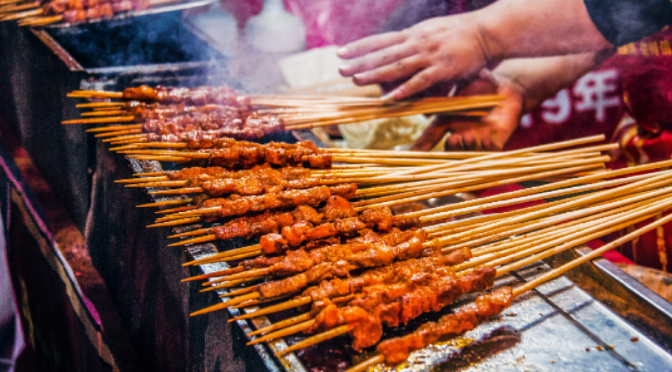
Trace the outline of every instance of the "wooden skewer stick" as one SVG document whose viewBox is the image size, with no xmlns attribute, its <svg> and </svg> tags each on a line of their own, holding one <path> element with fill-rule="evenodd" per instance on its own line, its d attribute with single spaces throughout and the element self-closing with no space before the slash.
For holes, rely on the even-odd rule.
<svg viewBox="0 0 672 372">
<path fill-rule="evenodd" d="M 430 214 L 478 205 L 484 203 L 489 203 L 516 197 L 520 197 L 546 191 L 572 186 L 583 183 L 587 183 L 603 179 L 613 178 L 635 173 L 648 171 L 672 166 L 672 160 L 669 160 L 661 162 L 626 168 L 618 170 L 605 172 L 567 180 L 554 183 L 496 195 L 484 198 L 476 199 L 436 208 L 403 214 L 408 218 L 415 218 Z"/>
<path fill-rule="evenodd" d="M 614 227 L 588 235 L 572 234 L 580 237 L 574 240 L 564 239 L 557 242 L 565 241 L 564 244 L 555 243 L 555 248 L 545 250 L 533 255 L 529 254 L 525 256 L 520 255 L 514 258 L 520 260 L 508 265 L 500 267 L 497 271 L 503 274 L 523 267 L 535 262 L 578 246 L 592 240 L 623 229 L 656 216 L 658 213 L 649 211 L 652 209 L 647 210 L 641 210 L 638 214 L 639 218 L 630 218 L 630 216 L 624 216 L 619 220 L 627 221 L 616 225 L 610 224 Z M 514 259 L 508 260 L 509 256 L 501 259 L 490 262 L 486 265 L 492 267 L 502 265 L 514 261 Z M 669 208 L 672 203 L 668 202 L 665 207 Z M 664 210 L 666 208 L 654 208 L 658 211 Z M 596 229 L 590 229 L 593 231 Z"/>
<path fill-rule="evenodd" d="M 150 143 L 146 143 L 139 146 L 139 147 L 146 148 L 154 147 L 157 148 L 185 148 L 189 145 L 187 143 L 179 142 L 172 143 L 164 142 L 152 142 Z"/>
<path fill-rule="evenodd" d="M 192 244 L 198 244 L 212 241 L 216 240 L 216 237 L 213 233 L 212 235 L 208 235 L 191 239 L 181 241 L 181 242 L 169 244 L 168 246 L 170 247 L 181 246 Z"/>
<path fill-rule="evenodd" d="M 598 168 L 601 166 L 594 164 L 574 167 L 526 175 L 517 177 L 501 179 L 497 179 L 493 181 L 470 186 L 461 187 L 427 194 L 418 196 L 405 197 L 390 201 L 380 202 L 375 204 L 355 208 L 356 211 L 360 211 L 366 208 L 370 208 L 387 205 L 389 206 L 403 204 L 432 198 L 436 198 L 466 192 L 504 185 L 517 183 L 527 181 L 538 180 L 542 178 L 551 177 L 567 174 L 572 174 L 578 172 Z"/>
<path fill-rule="evenodd" d="M 135 133 L 141 133 L 143 129 L 124 129 L 126 130 L 122 130 L 114 132 L 106 132 L 97 134 L 93 137 L 100 138 L 111 137 L 115 136 L 128 134 Z"/>
<path fill-rule="evenodd" d="M 94 128 L 87 129 L 86 132 L 109 132 L 122 130 L 131 129 L 141 129 L 143 125 L 139 124 L 141 125 L 122 125 L 110 126 Z"/>
<path fill-rule="evenodd" d="M 208 279 L 208 278 L 221 276 L 228 275 L 232 273 L 236 273 L 240 272 L 244 270 L 245 269 L 241 266 L 242 267 L 236 267 L 212 273 L 204 274 L 188 278 L 182 279 L 182 282 L 184 282 L 196 280 Z M 211 257 L 213 256 L 208 256 Z"/>
<path fill-rule="evenodd" d="M 269 326 L 261 328 L 255 331 L 248 334 L 248 336 L 259 335 L 257 334 L 267 333 L 279 329 L 285 328 L 289 326 L 303 322 L 311 319 L 311 315 L 309 313 L 305 313 L 273 324 Z"/>
<path fill-rule="evenodd" d="M 245 314 L 228 320 L 231 322 L 238 320 L 253 318 L 285 310 L 309 304 L 312 302 L 312 298 L 309 296 L 299 298 L 288 301 L 272 306 L 266 307 L 251 313 Z"/>
<path fill-rule="evenodd" d="M 13 13 L 0 18 L 0 22 L 16 20 L 42 14 L 45 11 L 41 8 L 36 8 L 38 9 L 29 10 L 17 13 Z"/>
<path fill-rule="evenodd" d="M 504 184 L 516 183 L 515 179 L 525 178 L 536 179 L 543 178 L 542 174 L 547 171 L 557 170 L 559 166 L 553 165 L 546 165 L 548 166 L 531 167 L 527 170 L 497 171 L 490 172 L 490 174 L 497 174 L 501 177 L 495 178 L 497 181 L 487 182 L 482 179 L 477 179 L 465 180 L 463 185 L 453 185 L 459 187 L 446 189 L 446 187 L 436 186 L 430 187 L 423 190 L 406 192 L 395 194 L 388 196 L 367 199 L 353 203 L 356 211 L 360 211 L 366 207 L 403 204 L 409 202 L 422 200 L 434 197 L 450 195 L 461 192 L 487 188 L 486 185 L 495 183 Z M 604 166 L 604 162 L 609 160 L 608 156 L 598 158 L 579 161 L 572 163 L 577 167 L 584 165 L 588 165 L 590 169 Z M 516 177 L 511 177 L 521 173 L 528 176 Z M 569 168 L 559 167 L 566 170 L 576 167 Z M 573 173 L 571 172 L 560 172 L 563 173 Z M 453 177 L 454 180 L 460 177 Z"/>
<path fill-rule="evenodd" d="M 656 197 L 669 191 L 669 188 L 646 193 L 641 193 L 636 196 L 630 198 L 626 197 L 617 199 L 606 203 L 587 208 L 581 208 L 576 211 L 562 214 L 545 219 L 540 222 L 534 222 L 531 224 L 525 224 L 513 231 L 509 231 L 508 225 L 521 222 L 529 221 L 542 216 L 561 211 L 565 208 L 568 209 L 587 204 L 585 199 L 579 199 L 566 203 L 566 205 L 556 206 L 543 210 L 526 214 L 521 216 L 497 222 L 482 228 L 477 228 L 473 231 L 448 236 L 443 238 L 439 238 L 432 241 L 435 245 L 446 245 L 455 241 L 460 237 L 466 237 L 466 242 L 459 244 L 453 244 L 447 250 L 465 247 L 471 247 L 489 242 L 512 235 L 518 234 L 549 226 L 575 218 L 579 218 L 593 213 L 600 212 L 632 203 L 649 198 Z M 594 199 L 587 200 L 589 203 L 607 199 L 608 195 L 593 195 Z M 483 235 L 483 237 L 474 239 L 469 237 L 478 233 Z M 496 230 L 497 226 L 501 229 Z"/>
<path fill-rule="evenodd" d="M 219 310 L 241 303 L 248 300 L 253 299 L 260 297 L 260 294 L 257 292 L 253 292 L 248 294 L 237 297 L 225 302 L 211 306 L 201 310 L 191 313 L 190 316 L 195 316 L 200 315 Z"/>
<path fill-rule="evenodd" d="M 155 212 L 155 214 L 173 213 L 180 212 L 184 211 L 191 210 L 198 208 L 197 206 L 182 206 L 184 207 L 179 207 L 170 209 L 160 210 Z"/>
<path fill-rule="evenodd" d="M 175 220 L 149 225 L 146 227 L 159 227 L 172 226 L 176 226 L 185 224 L 189 224 L 198 222 L 202 221 L 201 220 L 200 216 L 195 218 L 187 218 Z"/>
<path fill-rule="evenodd" d="M 187 181 L 176 180 L 178 181 L 166 181 L 154 182 L 138 183 L 125 185 L 125 187 L 174 187 L 186 185 Z M 185 190 L 194 189 L 192 188 L 188 188 Z M 201 189 L 201 192 L 203 192 L 202 188 L 197 187 Z"/>
<path fill-rule="evenodd" d="M 258 285 L 254 285 L 252 286 L 241 288 L 227 293 L 224 295 L 228 295 L 229 297 L 238 296 L 242 294 L 249 293 L 255 291 L 260 286 Z M 246 280 L 248 279 L 244 279 L 242 280 Z M 250 279 L 253 280 L 255 279 Z"/>
<path fill-rule="evenodd" d="M 116 180 L 113 182 L 118 183 L 140 183 L 153 182 L 170 180 L 168 176 L 156 176 L 158 177 L 152 177 L 136 178 L 126 179 Z"/>
<path fill-rule="evenodd" d="M 203 283 L 202 286 L 207 286 L 222 282 L 224 282 L 237 279 L 253 277 L 267 275 L 270 273 L 270 268 L 259 268 L 257 269 L 252 269 L 248 270 L 238 273 L 233 274 L 217 279 L 207 282 Z"/>
<path fill-rule="evenodd" d="M 105 108 L 117 106 L 123 107 L 126 104 L 122 102 L 95 102 L 91 103 L 87 103 L 77 104 L 76 107 L 79 108 Z"/>
<path fill-rule="evenodd" d="M 32 9 L 39 7 L 40 3 L 38 2 L 33 2 L 31 3 L 19 5 L 6 5 L 8 3 L 0 3 L 0 5 L 4 5 L 5 6 L 0 7 L 0 13 L 10 13 L 15 12 Z M 18 2 L 20 1 L 15 1 Z"/>
<path fill-rule="evenodd" d="M 596 249 L 582 257 L 574 260 L 534 279 L 514 290 L 514 297 L 547 281 L 559 276 L 576 267 L 593 259 L 597 258 L 608 251 L 624 244 L 669 222 L 672 221 L 672 213 L 659 219 L 651 223 L 609 243 L 601 247 Z"/>
<path fill-rule="evenodd" d="M 219 289 L 227 288 L 239 285 L 237 284 L 231 284 L 232 282 L 251 281 L 264 280 L 268 278 L 267 276 L 256 276 L 258 277 L 253 277 L 236 280 L 228 282 L 227 282 L 200 290 L 199 292 L 207 292 Z M 229 294 L 225 294 L 220 296 L 221 297 L 229 297 Z"/>
<path fill-rule="evenodd" d="M 117 151 L 133 149 L 142 144 L 143 143 L 136 143 L 134 144 L 129 145 L 114 147 L 110 148 L 109 151 Z"/>
<path fill-rule="evenodd" d="M 140 156 L 130 156 L 128 157 L 133 158 L 139 160 L 150 160 L 154 161 L 171 162 L 185 162 L 190 160 L 188 158 L 172 157 L 164 156 L 166 157 L 162 157 Z"/>
<path fill-rule="evenodd" d="M 624 178 L 601 182 L 587 184 L 582 186 L 572 187 L 557 189 L 553 191 L 539 192 L 526 196 L 472 206 L 449 211 L 430 214 L 419 218 L 423 222 L 437 220 L 492 209 L 519 204 L 527 202 L 553 198 L 567 195 L 576 194 L 597 189 L 601 189 L 620 185 L 625 183 L 629 183 L 652 177 L 652 174 L 645 174 L 626 178 Z M 405 217 L 404 214 L 399 216 Z"/>
<path fill-rule="evenodd" d="M 471 261 L 467 264 L 463 263 L 454 267 L 455 270 L 464 270 L 479 265 L 494 267 L 506 264 L 516 260 L 523 260 L 511 265 L 505 269 L 498 269 L 498 275 L 508 272 L 565 250 L 572 248 L 589 241 L 623 229 L 654 216 L 658 212 L 651 212 L 652 209 L 644 207 L 638 209 L 631 214 L 626 212 L 616 219 L 611 221 L 604 220 L 588 223 L 596 226 L 586 228 L 586 230 L 563 235 L 545 243 L 525 249 L 518 247 L 503 251 Z M 654 210 L 658 211 L 665 207 L 656 206 Z M 534 261 L 530 261 L 530 257 L 534 257 Z M 668 207 L 671 203 L 666 204 Z"/>
<path fill-rule="evenodd" d="M 86 112 L 81 114 L 82 117 L 92 117 L 111 116 L 121 116 L 127 113 L 127 111 L 125 110 L 107 110 L 105 111 L 96 111 Z"/>
<path fill-rule="evenodd" d="M 511 247 L 524 248 L 530 247 L 534 245 L 539 245 L 589 226 L 605 218 L 619 215 L 623 212 L 627 212 L 650 203 L 649 199 L 641 202 L 585 217 L 563 223 L 559 225 L 545 228 L 516 237 L 511 238 L 507 241 L 486 245 L 472 250 L 473 257 L 478 257 L 507 249 Z"/>
<path fill-rule="evenodd" d="M 0 5 L 5 6 L 9 4 L 9 5 L 19 3 L 23 1 L 24 0 L 0 0 Z M 0 11 L 4 12 L 5 11 L 4 8 L 0 8 Z"/>
<path fill-rule="evenodd" d="M 215 213 L 222 208 L 218 206 L 214 206 L 216 207 L 201 208 L 191 211 L 176 213 L 172 215 L 157 219 L 157 222 L 167 221 L 171 219 L 199 216 L 211 213 Z"/>
<path fill-rule="evenodd" d="M 581 257 L 548 272 L 524 284 L 517 287 L 513 290 L 513 295 L 518 296 L 544 283 L 556 278 L 577 267 L 594 259 L 599 257 L 605 253 L 661 226 L 672 221 L 672 213 L 659 219 L 651 223 L 609 243 Z M 381 354 L 347 370 L 346 372 L 362 372 L 374 365 L 383 362 L 384 360 Z"/>
<path fill-rule="evenodd" d="M 31 27 L 44 26 L 53 23 L 59 22 L 63 19 L 63 15 L 54 15 L 56 16 L 37 17 L 33 19 L 29 20 L 24 20 L 19 22 L 19 26 L 33 26 Z"/>
<path fill-rule="evenodd" d="M 516 150 L 492 154 L 481 157 L 462 160 L 459 165 L 463 165 L 476 162 L 520 155 L 535 152 L 550 151 L 562 148 L 567 148 L 582 145 L 588 143 L 606 140 L 604 135 L 596 135 L 572 140 L 553 143 Z M 455 165 L 450 164 L 446 165 L 441 165 L 424 167 L 424 169 L 414 169 L 397 173 L 394 175 L 399 175 L 414 174 L 432 171 L 445 170 Z"/>
<path fill-rule="evenodd" d="M 256 277 L 252 278 L 247 278 L 236 280 L 222 284 L 222 285 L 217 286 L 217 289 L 222 289 L 226 288 L 237 287 L 243 284 L 257 281 L 266 279 L 266 277 Z M 250 286 L 221 295 L 220 297 L 229 297 L 236 296 L 247 293 L 252 292 L 256 289 L 257 286 Z M 204 292 L 202 290 L 198 292 Z"/>
<path fill-rule="evenodd" d="M 123 99 L 123 92 L 98 91 L 92 90 L 76 90 L 71 93 L 80 94 L 85 94 L 95 98 L 102 98 L 119 99 Z"/>
<path fill-rule="evenodd" d="M 260 250 L 259 244 L 250 246 L 236 249 L 224 251 L 209 257 L 187 262 L 182 265 L 187 266 L 198 265 L 204 263 L 208 263 L 219 262 L 219 259 L 224 258 L 228 258 L 233 256 L 237 256 L 253 252 L 260 255 L 264 252 Z"/>
<path fill-rule="evenodd" d="M 143 142 L 147 142 L 149 140 L 145 137 L 141 137 L 139 138 L 127 139 L 123 140 L 115 141 L 109 143 L 114 146 L 120 145 L 127 146 L 131 146 L 136 145 Z"/>
<path fill-rule="evenodd" d="M 195 193 L 203 193 L 204 189 L 200 187 L 187 187 L 189 188 L 184 188 L 164 190 L 148 192 L 148 194 L 153 195 L 175 195 Z M 147 186 L 129 185 L 125 187 L 145 187 Z M 149 186 L 152 187 L 158 187 L 156 186 Z M 159 187 L 165 187 L 164 185 Z"/>
<path fill-rule="evenodd" d="M 283 350 L 276 352 L 275 355 L 278 356 L 316 344 L 325 341 L 329 339 L 334 338 L 347 333 L 354 329 L 355 327 L 351 325 L 344 325 L 307 338 L 306 339 Z"/>
<path fill-rule="evenodd" d="M 145 134 L 136 134 L 132 135 L 128 135 L 111 138 L 101 141 L 103 142 L 115 142 L 129 140 L 138 140 L 146 136 Z"/>
<path fill-rule="evenodd" d="M 213 230 L 210 228 L 206 228 L 202 229 L 199 229 L 173 235 L 167 237 L 170 238 L 178 238 L 190 236 L 201 235 L 210 233 Z"/>
<path fill-rule="evenodd" d="M 197 260 L 190 261 L 182 264 L 182 266 L 191 266 L 210 263 L 219 262 L 220 259 L 225 259 L 249 253 L 255 253 L 261 255 L 259 248 L 259 244 L 247 247 L 225 251 L 208 257 Z"/>
<path fill-rule="evenodd" d="M 270 333 L 264 336 L 258 338 L 247 343 L 247 345 L 251 345 L 272 340 L 296 333 L 305 330 L 309 328 L 313 325 L 315 321 L 311 319 L 298 324 L 281 329 L 278 331 Z"/>
<path fill-rule="evenodd" d="M 152 203 L 138 205 L 135 207 L 139 208 L 152 207 L 169 206 L 185 204 L 190 203 L 194 200 L 190 198 L 189 199 L 171 200 L 164 201 Z"/>
<path fill-rule="evenodd" d="M 135 116 L 112 116 L 114 117 L 90 118 L 84 119 L 80 119 L 66 120 L 61 122 L 66 125 L 73 124 L 101 124 L 123 122 L 131 122 L 135 121 Z"/>
</svg>

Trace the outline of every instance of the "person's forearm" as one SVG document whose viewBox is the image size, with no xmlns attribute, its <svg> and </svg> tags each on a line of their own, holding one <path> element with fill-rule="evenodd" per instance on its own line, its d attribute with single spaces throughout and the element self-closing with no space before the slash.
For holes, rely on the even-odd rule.
<svg viewBox="0 0 672 372">
<path fill-rule="evenodd" d="M 500 0 L 489 6 L 473 13 L 480 27 L 485 52 L 489 60 L 500 60 L 523 57 L 551 56 L 580 53 L 601 50 L 614 47 L 601 33 L 591 19 L 583 0 Z"/>
<path fill-rule="evenodd" d="M 505 60 L 492 71 L 497 75 L 506 77 L 518 83 L 524 91 L 524 112 L 530 111 L 542 102 L 555 94 L 561 89 L 570 85 L 579 78 L 599 64 L 612 54 L 611 49 L 607 51 L 567 55 L 563 56 L 517 59 Z"/>
</svg>

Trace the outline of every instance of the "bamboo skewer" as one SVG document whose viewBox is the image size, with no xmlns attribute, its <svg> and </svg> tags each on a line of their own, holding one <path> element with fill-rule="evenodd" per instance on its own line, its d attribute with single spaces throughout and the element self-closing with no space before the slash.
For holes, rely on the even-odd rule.
<svg viewBox="0 0 672 372">
<path fill-rule="evenodd" d="M 461 209 L 424 216 L 420 218 L 421 223 L 426 223 L 446 218 L 507 206 L 518 204 L 531 201 L 553 198 L 570 194 L 575 194 L 595 189 L 609 187 L 631 182 L 651 177 L 654 175 L 645 174 L 624 179 L 620 179 L 570 188 L 534 194 L 526 197 L 514 198 L 498 202 L 489 203 Z M 168 238 L 184 237 L 188 236 L 206 234 L 204 236 L 171 244 L 168 246 L 179 246 L 216 240 L 215 234 L 207 234 L 212 230 L 208 229 L 201 229 L 185 233 L 175 235 Z M 228 251 L 221 253 L 218 257 L 228 257 L 251 252 L 257 252 L 260 256 L 259 245 L 249 247 L 241 248 Z M 530 207 L 531 209 L 518 210 L 505 214 L 511 216 L 520 214 L 528 210 L 536 210 L 554 205 L 565 203 L 570 200 L 565 199 L 541 206 Z M 451 231 L 466 224 L 472 225 L 480 221 L 472 219 L 467 221 L 462 221 L 460 226 L 447 225 Z M 494 219 L 501 219 L 503 215 L 487 215 L 482 217 L 487 221 Z M 405 219 L 405 214 L 395 216 L 396 221 Z M 433 230 L 431 227 L 426 229 L 428 232 Z"/>
<path fill-rule="evenodd" d="M 668 200 L 666 203 L 642 209 L 634 215 L 626 215 L 608 224 L 613 228 L 604 230 L 604 226 L 599 225 L 589 230 L 597 233 L 586 235 L 580 232 L 571 235 L 580 238 L 572 240 L 568 237 L 561 240 L 566 242 L 549 250 L 537 249 L 533 253 L 543 251 L 542 253 L 536 254 L 530 254 L 531 250 L 524 251 L 512 256 L 507 257 L 507 261 L 503 262 L 503 260 L 491 262 L 487 266 L 495 267 L 502 263 L 510 262 L 514 260 L 521 259 L 520 261 L 497 269 L 497 277 L 514 270 L 519 269 L 533 263 L 577 246 L 595 238 L 603 236 L 611 232 L 619 230 L 652 217 L 664 210 L 672 207 L 672 200 Z M 307 347 L 348 332 L 353 328 L 346 329 L 347 325 L 332 329 L 310 337 L 277 355 Z M 282 329 L 271 334 L 264 336 L 266 340 L 287 336 L 297 332 L 296 330 Z M 302 324 L 308 324 L 312 325 L 311 321 L 307 321 Z M 550 246 L 559 244 L 557 242 L 553 242 Z M 455 267 L 456 271 L 461 268 Z M 668 216 L 670 221 L 672 216 Z M 570 267 L 575 267 L 576 263 Z M 522 289 L 517 292 L 521 293 Z M 460 274 L 464 275 L 464 271 Z"/>
<path fill-rule="evenodd" d="M 45 11 L 41 8 L 37 8 L 37 9 L 28 10 L 16 13 L 12 13 L 8 15 L 6 15 L 0 18 L 0 22 L 16 20 L 42 14 Z"/>
<path fill-rule="evenodd" d="M 603 212 L 612 208 L 618 208 L 645 200 L 665 195 L 671 191 L 670 187 L 650 192 L 641 192 L 629 197 L 624 197 L 611 202 L 600 204 L 596 206 L 582 209 L 562 215 L 534 222 L 533 224 L 521 227 L 514 224 L 518 222 L 524 222 L 534 217 L 538 217 L 555 212 L 580 206 L 588 200 L 594 202 L 603 200 L 607 197 L 613 195 L 613 190 L 602 193 L 601 197 L 596 199 L 594 195 L 587 197 L 579 197 L 569 202 L 562 200 L 551 204 L 556 204 L 539 211 L 525 214 L 517 218 L 507 218 L 494 224 L 502 227 L 503 233 L 492 229 L 493 224 L 476 228 L 466 232 L 447 236 L 449 241 L 457 240 L 456 237 L 463 236 L 467 237 L 467 243 L 455 245 L 442 249 L 445 253 L 464 247 L 471 247 L 504 237 L 527 232 L 550 226 L 557 223 L 599 212 Z M 256 269 L 227 276 L 204 284 L 209 285 L 236 279 L 269 274 L 267 269 Z M 443 245 L 447 242 L 445 238 L 437 238 L 425 244 L 426 246 L 437 245 Z M 484 230 L 486 237 L 474 239 L 475 234 L 474 230 Z M 652 185 L 659 186 L 665 182 L 659 182 Z M 644 190 L 640 184 L 638 190 Z M 558 203 L 563 203 L 564 208 L 557 208 L 563 206 Z M 670 174 L 664 174 L 668 179 Z M 614 190 L 620 193 L 624 190 Z"/>
<path fill-rule="evenodd" d="M 463 165 L 474 162 L 478 159 L 479 161 L 495 159 L 503 157 L 507 157 L 529 153 L 536 152 L 549 151 L 581 145 L 588 143 L 601 141 L 605 140 L 604 135 L 597 135 L 573 140 L 566 141 L 532 147 L 523 149 L 492 154 L 481 157 L 463 160 L 460 165 Z M 394 175 L 416 174 L 430 171 L 445 170 L 450 168 L 450 165 L 443 165 L 439 166 L 433 166 L 405 171 L 400 172 Z"/>
<path fill-rule="evenodd" d="M 356 206 L 355 210 L 360 211 L 363 209 L 364 205 L 371 204 L 376 206 L 383 205 L 393 205 L 408 202 L 409 196 L 419 198 L 418 200 L 426 199 L 430 197 L 435 197 L 437 193 L 436 191 L 445 188 L 445 186 L 436 186 L 420 191 L 413 191 L 375 199 L 357 202 L 352 205 Z M 201 208 L 164 217 L 156 221 L 159 222 L 177 218 L 190 216 L 191 217 L 215 212 L 221 208 L 219 207 L 215 207 L 211 208 Z M 483 184 L 481 180 L 471 181 L 466 184 L 478 184 L 482 186 Z M 591 163 L 595 162 L 591 160 L 575 162 L 574 164 Z M 537 169 L 545 170 L 554 168 L 556 166 L 544 166 Z M 606 158 L 602 157 L 598 160 L 602 161 L 609 160 Z M 452 189 L 448 194 L 455 193 Z M 404 200 L 401 202 L 398 200 Z"/>
<path fill-rule="evenodd" d="M 561 230 L 554 228 L 544 229 L 553 233 L 550 240 L 540 233 L 532 237 L 526 245 L 517 244 L 512 249 L 505 245 L 485 250 L 481 248 L 472 250 L 473 259 L 452 267 L 457 272 L 480 266 L 494 267 L 547 249 L 570 240 L 577 236 L 581 237 L 582 241 L 571 246 L 572 247 L 621 229 L 626 225 L 620 222 L 631 220 L 639 215 L 633 217 L 632 213 L 646 209 L 646 202 L 641 202 L 633 208 L 625 207 L 612 211 L 616 213 L 607 212 L 599 215 L 599 219 L 587 219 L 580 224 L 565 225 Z M 252 318 L 312 303 L 311 297 L 302 297 L 261 309 L 255 312 L 239 316 L 230 320 L 231 321 Z M 627 226 L 637 223 L 656 214 L 649 209 L 645 217 L 637 219 L 633 222 L 627 222 Z M 587 228 L 582 234 L 598 231 L 587 238 L 581 236 L 581 228 Z M 620 225 L 605 232 L 605 228 L 621 223 Z M 651 203 L 665 199 L 664 198 L 651 199 Z M 535 248 L 532 250 L 527 248 L 531 246 Z M 575 233 L 567 235 L 570 231 Z"/>
<path fill-rule="evenodd" d="M 594 259 L 599 257 L 605 253 L 661 226 L 672 221 L 672 214 L 663 217 L 605 245 L 592 251 L 584 256 L 571 261 L 517 287 L 513 291 L 513 296 L 516 297 L 544 283 L 556 278 L 577 267 Z M 347 370 L 346 372 L 362 372 L 375 365 L 383 362 L 385 360 L 380 354 Z"/>
<path fill-rule="evenodd" d="M 10 13 L 28 10 L 33 9 L 39 7 L 40 3 L 38 2 L 33 2 L 25 4 L 17 5 L 14 4 L 20 1 L 16 1 L 12 3 L 0 3 L 1 7 L 0 8 L 0 13 Z"/>
</svg>

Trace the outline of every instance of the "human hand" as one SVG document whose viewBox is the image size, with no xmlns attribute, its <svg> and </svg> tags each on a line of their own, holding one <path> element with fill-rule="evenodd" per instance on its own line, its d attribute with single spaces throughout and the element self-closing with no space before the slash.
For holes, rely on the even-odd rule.
<svg viewBox="0 0 672 372">
<path fill-rule="evenodd" d="M 482 73 L 480 77 L 470 83 L 458 94 L 462 96 L 497 93 L 506 97 L 499 106 L 492 109 L 487 116 L 475 118 L 438 115 L 413 146 L 413 150 L 428 151 L 434 147 L 444 136 L 447 132 L 451 132 L 444 145 L 447 151 L 460 151 L 464 150 L 477 151 L 501 151 L 504 146 L 517 127 L 522 115 L 524 99 L 524 89 L 517 82 L 505 77 L 487 73 Z"/>
<path fill-rule="evenodd" d="M 374 84 L 409 79 L 383 98 L 403 99 L 426 89 L 439 82 L 456 80 L 471 77 L 487 65 L 490 59 L 487 48 L 483 40 L 477 20 L 472 14 L 467 14 L 429 19 L 403 31 L 374 35 L 346 45 L 338 51 L 338 56 L 349 61 L 339 69 L 344 77 L 353 77 L 354 82 L 359 85 Z"/>
</svg>

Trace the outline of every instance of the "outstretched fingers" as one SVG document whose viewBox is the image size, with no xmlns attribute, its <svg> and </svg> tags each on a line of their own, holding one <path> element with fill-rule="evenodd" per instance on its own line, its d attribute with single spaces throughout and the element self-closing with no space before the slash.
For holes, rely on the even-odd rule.
<svg viewBox="0 0 672 372">
<path fill-rule="evenodd" d="M 405 35 L 399 32 L 390 32 L 382 34 L 370 36 L 343 46 L 337 52 L 338 57 L 342 59 L 352 59 L 387 48 L 394 45 L 403 43 L 406 39 Z"/>
<path fill-rule="evenodd" d="M 438 68 L 434 66 L 432 66 L 422 70 L 414 75 L 407 81 L 381 99 L 386 100 L 392 99 L 395 100 L 400 100 L 409 97 L 430 87 L 442 79 L 440 77 L 440 72 Z"/>
<path fill-rule="evenodd" d="M 354 75 L 353 80 L 357 85 L 364 85 L 388 82 L 397 81 L 408 77 L 425 68 L 427 64 L 423 62 L 422 58 L 418 55 L 414 55 L 384 66 Z"/>
</svg>

